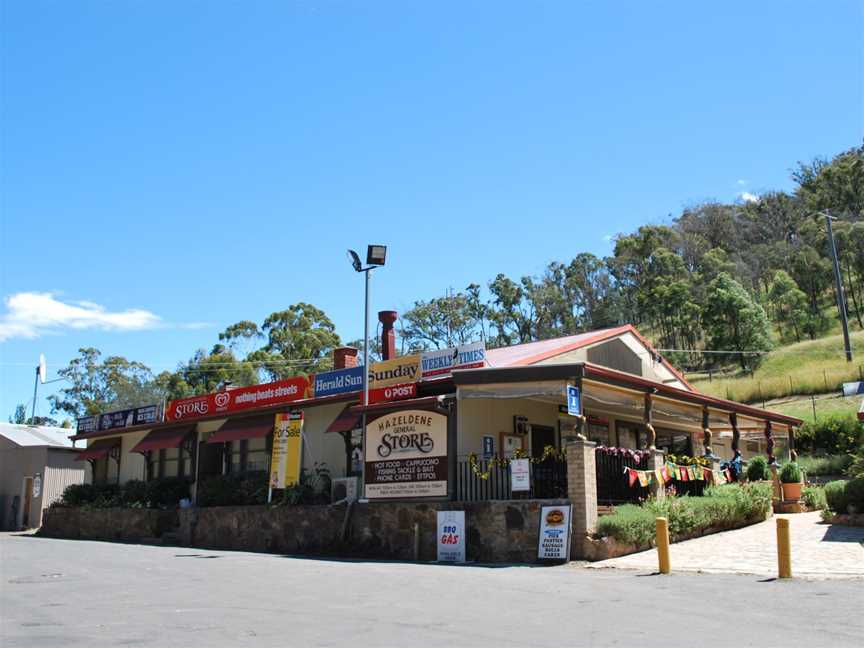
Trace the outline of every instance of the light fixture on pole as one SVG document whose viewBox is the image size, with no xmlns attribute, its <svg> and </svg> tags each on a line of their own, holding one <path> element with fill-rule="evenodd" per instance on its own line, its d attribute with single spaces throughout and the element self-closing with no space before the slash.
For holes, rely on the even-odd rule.
<svg viewBox="0 0 864 648">
<path fill-rule="evenodd" d="M 842 328 L 844 339 L 844 348 L 847 362 L 852 362 L 853 358 L 848 326 L 848 318 L 841 274 L 837 254 L 833 233 L 832 221 L 837 219 L 826 211 L 821 211 L 816 213 L 825 217 L 826 220 L 829 249 L 831 253 L 833 264 L 834 275 L 836 286 L 837 302 L 840 313 Z"/>
<path fill-rule="evenodd" d="M 384 266 L 386 259 L 387 247 L 383 245 L 369 245 L 367 249 L 366 268 L 362 264 L 359 255 L 353 250 L 348 249 L 348 256 L 355 271 L 359 273 L 365 273 L 365 294 L 364 327 L 363 370 L 363 406 L 369 405 L 368 387 L 369 349 L 369 317 L 370 295 L 370 277 L 374 268 Z"/>
</svg>

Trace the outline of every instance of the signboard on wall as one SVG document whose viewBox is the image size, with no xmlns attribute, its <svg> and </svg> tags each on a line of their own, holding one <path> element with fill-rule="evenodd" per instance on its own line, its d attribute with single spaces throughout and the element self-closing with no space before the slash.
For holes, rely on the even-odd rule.
<svg viewBox="0 0 864 648">
<path fill-rule="evenodd" d="M 420 354 L 413 354 L 371 364 L 368 377 L 370 390 L 383 387 L 416 382 L 420 377 Z"/>
<path fill-rule="evenodd" d="M 353 392 L 363 391 L 363 366 L 358 366 L 321 373 L 314 376 L 314 394 L 315 398 Z"/>
<path fill-rule="evenodd" d="M 298 482 L 300 477 L 302 449 L 303 412 L 292 412 L 290 413 L 279 413 L 275 415 L 273 446 L 272 451 L 270 479 L 270 489 L 283 489 Z"/>
<path fill-rule="evenodd" d="M 99 431 L 99 416 L 89 416 L 85 417 L 77 418 L 77 433 L 80 434 Z"/>
<path fill-rule="evenodd" d="M 388 387 L 370 389 L 369 394 L 369 404 L 384 402 L 413 398 L 417 395 L 417 383 L 410 383 L 408 384 L 395 385 Z"/>
<path fill-rule="evenodd" d="M 511 483 L 511 492 L 526 492 L 530 491 L 530 460 L 526 458 L 521 459 L 510 459 Z"/>
<path fill-rule="evenodd" d="M 438 412 L 419 410 L 404 410 L 386 414 L 369 422 L 366 426 L 363 445 L 365 453 L 365 478 L 364 497 L 371 499 L 385 499 L 431 497 L 443 497 L 447 495 L 448 457 L 447 434 L 447 416 Z"/>
<path fill-rule="evenodd" d="M 460 369 L 477 368 L 485 366 L 485 343 L 481 341 L 446 349 L 424 352 L 421 356 L 421 376 L 425 378 L 450 374 L 454 370 Z"/>
<path fill-rule="evenodd" d="M 567 385 L 567 414 L 574 416 L 581 416 L 581 397 L 579 388 L 572 385 Z"/>
<path fill-rule="evenodd" d="M 465 539 L 465 511 L 437 511 L 437 561 L 442 562 L 457 562 L 462 563 L 466 562 Z"/>
<path fill-rule="evenodd" d="M 569 560 L 570 546 L 570 532 L 571 504 L 555 506 L 541 506 L 540 529 L 538 543 L 538 559 Z"/>
<path fill-rule="evenodd" d="M 161 409 L 159 405 L 150 405 L 142 407 L 106 413 L 99 416 L 99 430 L 106 430 L 129 427 L 137 425 L 155 424 L 161 422 Z"/>
<path fill-rule="evenodd" d="M 301 376 L 269 383 L 170 401 L 165 411 L 165 419 L 169 421 L 184 420 L 266 406 L 292 402 L 308 396 L 310 385 L 307 378 Z"/>
</svg>

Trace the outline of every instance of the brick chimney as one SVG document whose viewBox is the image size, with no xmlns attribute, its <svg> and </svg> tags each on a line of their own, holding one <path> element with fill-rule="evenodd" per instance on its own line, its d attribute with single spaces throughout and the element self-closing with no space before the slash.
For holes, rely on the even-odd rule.
<svg viewBox="0 0 864 648">
<path fill-rule="evenodd" d="M 346 346 L 334 349 L 334 369 L 343 369 L 352 368 L 358 366 L 358 349 L 354 347 Z"/>
<path fill-rule="evenodd" d="M 396 357 L 394 324 L 398 316 L 397 311 L 379 311 L 378 316 L 379 320 L 382 325 L 381 339 L 382 360 L 388 360 Z"/>
</svg>

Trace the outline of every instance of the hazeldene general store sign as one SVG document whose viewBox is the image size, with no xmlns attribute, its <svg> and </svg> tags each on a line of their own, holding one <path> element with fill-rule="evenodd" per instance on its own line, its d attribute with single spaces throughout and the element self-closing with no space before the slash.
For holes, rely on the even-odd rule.
<svg viewBox="0 0 864 648">
<path fill-rule="evenodd" d="M 372 499 L 435 497 L 445 497 L 447 493 L 447 416 L 436 412 L 417 410 L 404 410 L 382 416 L 367 424 L 363 446 L 366 450 L 365 463 L 365 484 L 364 497 Z"/>
</svg>

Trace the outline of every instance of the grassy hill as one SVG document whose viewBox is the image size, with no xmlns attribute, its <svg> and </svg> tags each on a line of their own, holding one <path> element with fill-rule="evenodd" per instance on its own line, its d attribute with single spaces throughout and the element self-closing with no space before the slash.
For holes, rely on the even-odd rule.
<svg viewBox="0 0 864 648">
<path fill-rule="evenodd" d="M 864 379 L 864 330 L 851 333 L 854 361 L 850 363 L 846 362 L 843 350 L 843 340 L 841 335 L 832 336 L 785 346 L 777 349 L 766 355 L 759 367 L 753 374 L 730 373 L 710 377 L 706 373 L 688 374 L 688 380 L 699 390 L 705 393 L 741 402 L 757 404 L 796 395 L 823 394 L 839 391 L 843 382 L 855 381 Z"/>
<path fill-rule="evenodd" d="M 834 394 L 827 395 L 790 397 L 781 401 L 771 401 L 765 405 L 770 410 L 799 418 L 807 422 L 817 422 L 829 417 L 840 416 L 855 416 L 861 403 L 862 396 L 847 398 Z"/>
</svg>

